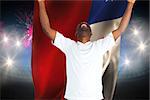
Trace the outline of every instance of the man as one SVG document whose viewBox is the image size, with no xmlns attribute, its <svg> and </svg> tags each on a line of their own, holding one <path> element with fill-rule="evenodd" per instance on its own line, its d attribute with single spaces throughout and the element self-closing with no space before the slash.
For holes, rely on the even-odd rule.
<svg viewBox="0 0 150 100">
<path fill-rule="evenodd" d="M 64 98 L 70 100 L 97 100 L 104 99 L 102 92 L 103 87 L 102 84 L 102 70 L 103 60 L 102 62 L 103 55 L 115 45 L 115 41 L 126 28 L 128 24 L 130 19 L 133 6 L 135 2 L 135 0 L 128 0 L 128 5 L 126 9 L 125 13 L 118 28 L 109 34 L 109 35 L 102 39 L 92 42 L 90 40 L 92 34 L 91 29 L 88 23 L 84 22 L 82 22 L 77 26 L 76 31 L 77 42 L 63 36 L 62 34 L 55 30 L 51 28 L 45 6 L 45 1 L 43 0 L 38 0 L 39 2 L 39 13 L 41 25 L 45 34 L 53 41 L 53 45 L 54 45 L 62 51 L 66 56 L 66 63 L 67 81 L 66 90 Z"/>
</svg>

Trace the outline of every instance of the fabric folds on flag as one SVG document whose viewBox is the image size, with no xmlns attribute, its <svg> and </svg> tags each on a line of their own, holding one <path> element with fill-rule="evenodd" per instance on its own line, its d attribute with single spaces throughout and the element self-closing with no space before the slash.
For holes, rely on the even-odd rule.
<svg viewBox="0 0 150 100">
<path fill-rule="evenodd" d="M 33 31 L 32 52 L 32 74 L 34 86 L 35 98 L 37 100 L 44 99 L 48 100 L 57 99 L 63 99 L 64 94 L 65 90 L 66 80 L 66 70 L 65 55 L 57 48 L 51 44 L 51 40 L 43 33 L 39 18 L 39 8 L 38 3 L 39 2 L 35 1 L 34 8 L 34 17 L 33 24 L 34 26 Z M 109 0 L 91 1 L 90 0 L 86 1 L 58 1 L 52 0 L 50 1 L 46 1 L 46 8 L 47 12 L 50 22 L 52 28 L 62 33 L 63 35 L 76 41 L 75 33 L 76 27 L 76 25 L 82 21 L 85 21 L 92 25 L 104 21 L 108 21 L 119 18 L 122 16 L 125 10 L 126 6 L 126 2 L 124 1 L 113 1 Z M 110 27 L 109 25 L 106 27 Z M 97 39 L 96 35 L 95 36 Z"/>
</svg>

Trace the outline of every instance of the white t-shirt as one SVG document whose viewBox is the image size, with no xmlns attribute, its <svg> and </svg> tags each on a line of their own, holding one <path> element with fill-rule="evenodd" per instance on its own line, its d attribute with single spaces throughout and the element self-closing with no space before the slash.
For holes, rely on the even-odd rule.
<svg viewBox="0 0 150 100">
<path fill-rule="evenodd" d="M 78 41 L 79 42 L 76 42 L 68 38 L 64 37 L 61 33 L 57 32 L 56 31 L 56 36 L 54 41 L 54 45 L 62 51 L 66 56 L 66 64 L 67 82 L 66 87 L 65 98 L 69 100 L 98 100 L 103 99 L 103 95 L 102 92 L 103 88 L 102 83 L 102 74 L 103 58 L 103 54 L 113 47 L 115 43 L 115 41 L 112 32 L 103 39 L 100 39 L 96 41 L 92 42 L 90 42 L 90 41 L 84 44 Z"/>
</svg>

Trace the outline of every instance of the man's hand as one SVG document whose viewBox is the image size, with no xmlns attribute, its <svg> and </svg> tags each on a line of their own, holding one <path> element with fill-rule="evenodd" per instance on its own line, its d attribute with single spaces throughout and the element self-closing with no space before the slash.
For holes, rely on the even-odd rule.
<svg viewBox="0 0 150 100">
<path fill-rule="evenodd" d="M 134 4 L 136 0 L 128 0 L 129 3 L 133 3 Z"/>
</svg>

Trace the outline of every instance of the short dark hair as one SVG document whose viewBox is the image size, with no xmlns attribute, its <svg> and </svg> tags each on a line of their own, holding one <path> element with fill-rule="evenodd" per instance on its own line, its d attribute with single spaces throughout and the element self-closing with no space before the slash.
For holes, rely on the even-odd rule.
<svg viewBox="0 0 150 100">
<path fill-rule="evenodd" d="M 81 31 L 82 33 L 81 26 L 84 24 L 89 28 L 85 31 L 88 32 L 90 34 L 92 34 L 90 25 L 86 22 L 82 22 L 78 24 L 76 30 L 76 36 L 78 33 L 79 35 Z"/>
</svg>

